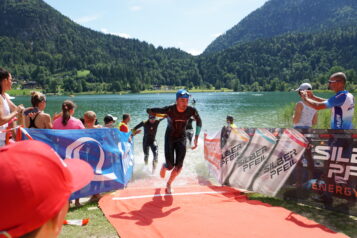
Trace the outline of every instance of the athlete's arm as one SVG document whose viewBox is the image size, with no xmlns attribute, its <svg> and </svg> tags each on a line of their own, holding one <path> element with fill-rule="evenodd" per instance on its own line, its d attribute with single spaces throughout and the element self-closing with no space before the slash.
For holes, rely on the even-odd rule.
<svg viewBox="0 0 357 238">
<path fill-rule="evenodd" d="M 147 112 L 149 115 L 153 115 L 156 116 L 158 114 L 167 114 L 168 110 L 169 107 L 167 105 L 166 107 L 160 108 L 147 108 Z"/>
<path fill-rule="evenodd" d="M 201 118 L 200 117 L 196 109 L 194 109 L 194 112 L 193 116 L 196 122 L 196 129 L 194 142 L 194 146 L 191 148 L 193 149 L 197 148 L 198 142 L 198 138 L 201 130 L 202 124 Z"/>
<path fill-rule="evenodd" d="M 308 94 L 309 98 L 310 98 L 315 101 L 319 102 L 323 102 L 327 100 L 327 99 L 315 96 L 312 92 L 311 90 Z"/>
<path fill-rule="evenodd" d="M 134 127 L 133 130 L 133 131 L 137 131 L 136 130 L 144 125 L 144 121 L 141 122 Z"/>
<path fill-rule="evenodd" d="M 326 101 L 320 102 L 321 101 L 316 101 L 308 97 L 307 93 L 306 91 L 302 91 L 301 94 L 302 98 L 307 105 L 317 110 L 326 109 L 327 107 Z"/>
</svg>

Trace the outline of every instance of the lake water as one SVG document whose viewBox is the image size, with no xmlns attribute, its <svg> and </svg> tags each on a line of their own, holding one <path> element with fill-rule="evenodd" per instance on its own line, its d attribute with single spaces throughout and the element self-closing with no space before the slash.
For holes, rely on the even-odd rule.
<svg viewBox="0 0 357 238">
<path fill-rule="evenodd" d="M 286 127 L 277 120 L 280 109 L 286 105 L 300 100 L 296 92 L 258 92 L 260 93 L 247 92 L 227 93 L 219 92 L 217 93 L 193 93 L 192 96 L 197 101 L 195 105 L 202 119 L 203 124 L 201 134 L 199 141 L 199 147 L 195 150 L 188 149 L 183 171 L 183 175 L 189 176 L 204 175 L 206 170 L 203 158 L 203 132 L 214 132 L 220 129 L 225 123 L 225 119 L 228 114 L 235 118 L 235 123 L 238 127 L 253 128 L 263 128 Z M 47 107 L 45 111 L 53 115 L 54 112 L 60 112 L 62 102 L 67 99 L 73 100 L 78 106 L 74 116 L 78 118 L 82 116 L 86 110 L 92 110 L 96 112 L 98 120 L 102 125 L 105 114 L 109 113 L 120 118 L 123 113 L 131 113 L 132 120 L 129 124 L 131 128 L 143 120 L 147 119 L 146 108 L 153 107 L 162 107 L 171 104 L 175 102 L 175 93 L 164 94 L 137 94 L 115 95 L 85 95 L 72 97 L 64 96 L 51 96 L 47 98 Z M 142 148 L 142 133 L 135 137 L 135 162 L 136 164 L 134 178 L 140 178 L 149 176 L 148 169 L 144 167 Z M 164 161 L 164 135 L 166 127 L 166 122 L 164 119 L 159 126 L 157 136 L 157 140 L 159 147 L 159 165 Z M 23 104 L 30 107 L 30 97 L 17 97 L 13 100 L 16 105 Z M 328 97 L 333 94 L 317 94 L 323 97 Z M 150 162 L 153 156 L 150 153 Z"/>
</svg>

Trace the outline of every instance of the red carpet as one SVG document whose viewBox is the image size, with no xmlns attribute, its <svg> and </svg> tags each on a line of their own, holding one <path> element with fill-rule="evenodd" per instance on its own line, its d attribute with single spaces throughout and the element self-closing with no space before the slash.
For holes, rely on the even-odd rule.
<svg viewBox="0 0 357 238">
<path fill-rule="evenodd" d="M 237 190 L 227 187 L 203 186 L 198 185 L 194 186 L 187 185 L 182 187 L 176 187 L 173 195 L 166 195 L 163 188 L 128 188 L 103 197 L 99 204 L 105 215 L 117 231 L 121 238 L 148 237 L 152 238 L 157 237 L 173 238 L 178 237 L 188 238 L 193 237 L 197 238 L 220 237 L 224 238 L 235 237 L 287 237 L 291 238 L 312 237 L 316 238 L 329 237 L 348 237 L 342 234 L 333 232 L 327 228 L 281 207 L 276 207 L 257 201 L 249 200 Z"/>
</svg>

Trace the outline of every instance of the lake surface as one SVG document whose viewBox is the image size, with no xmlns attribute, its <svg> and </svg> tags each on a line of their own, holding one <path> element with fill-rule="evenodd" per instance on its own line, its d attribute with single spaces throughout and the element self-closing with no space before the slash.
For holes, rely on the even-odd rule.
<svg viewBox="0 0 357 238">
<path fill-rule="evenodd" d="M 298 101 L 299 98 L 296 92 L 261 92 L 257 93 L 249 92 L 237 92 L 227 93 L 220 92 L 216 93 L 193 93 L 192 95 L 196 102 L 195 106 L 201 116 L 203 125 L 199 142 L 199 147 L 195 150 L 188 149 L 184 167 L 185 167 L 183 174 L 188 176 L 197 175 L 202 175 L 206 171 L 203 158 L 203 131 L 214 132 L 218 130 L 226 123 L 225 119 L 228 114 L 235 118 L 235 123 L 238 127 L 253 128 L 262 128 L 287 127 L 277 121 L 280 109 L 289 104 Z M 137 94 L 115 95 L 84 95 L 72 97 L 66 96 L 49 96 L 47 99 L 47 107 L 45 111 L 51 114 L 61 111 L 61 103 L 67 99 L 73 100 L 78 106 L 74 116 L 78 118 L 83 116 L 84 112 L 88 110 L 92 110 L 96 112 L 99 123 L 103 125 L 103 119 L 106 114 L 109 113 L 121 119 L 121 114 L 126 113 L 131 114 L 132 120 L 129 124 L 131 128 L 142 121 L 147 119 L 146 108 L 153 107 L 162 107 L 171 104 L 175 102 L 175 93 L 162 94 Z M 136 178 L 148 176 L 148 172 L 143 163 L 142 142 L 142 134 L 135 136 L 135 160 L 136 164 L 135 173 Z M 159 165 L 164 161 L 164 135 L 166 127 L 166 122 L 164 119 L 159 126 L 157 136 L 157 140 L 159 147 Z M 23 104 L 30 107 L 30 96 L 25 97 L 17 97 L 13 100 L 16 105 Z M 328 97 L 334 94 L 323 93 L 317 95 L 323 97 Z M 153 156 L 150 153 L 150 162 Z"/>
</svg>

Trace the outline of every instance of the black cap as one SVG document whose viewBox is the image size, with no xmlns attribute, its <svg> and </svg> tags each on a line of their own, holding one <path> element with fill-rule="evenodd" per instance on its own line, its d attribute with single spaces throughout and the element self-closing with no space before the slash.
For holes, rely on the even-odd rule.
<svg viewBox="0 0 357 238">
<path fill-rule="evenodd" d="M 233 116 L 229 115 L 228 114 L 226 120 L 231 121 L 235 120 L 234 119 Z"/>
</svg>

